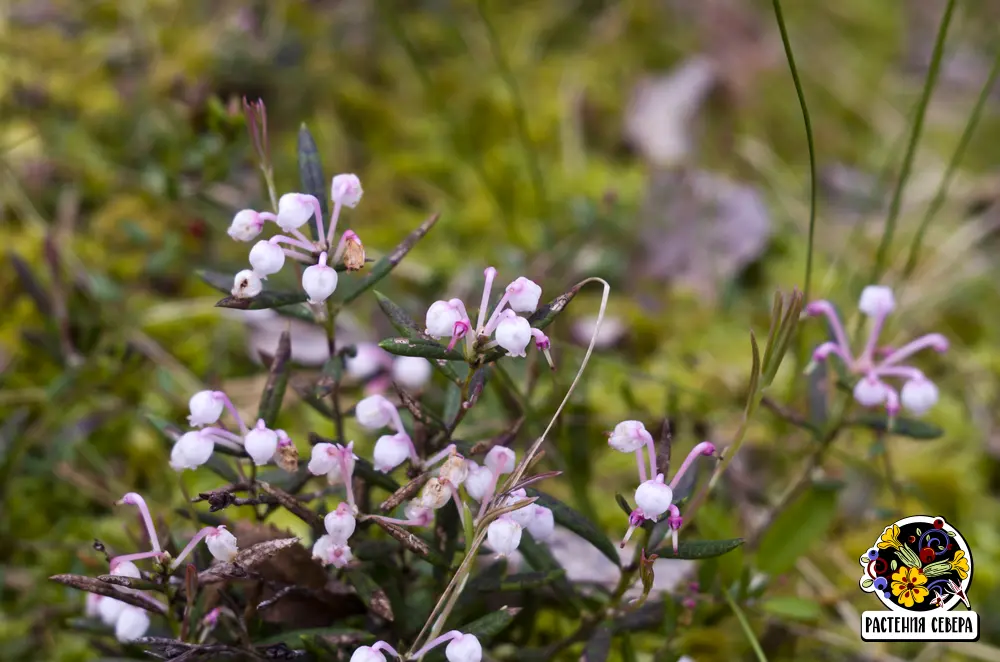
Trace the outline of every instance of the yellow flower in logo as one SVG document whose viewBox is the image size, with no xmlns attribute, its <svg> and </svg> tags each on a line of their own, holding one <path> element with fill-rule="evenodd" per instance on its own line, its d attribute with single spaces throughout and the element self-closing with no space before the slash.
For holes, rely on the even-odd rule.
<svg viewBox="0 0 1000 662">
<path fill-rule="evenodd" d="M 877 545 L 881 549 L 886 549 L 890 547 L 898 549 L 902 546 L 898 539 L 900 531 L 900 527 L 894 524 L 890 527 L 887 527 L 881 536 Z"/>
<path fill-rule="evenodd" d="M 950 562 L 951 569 L 957 571 L 961 579 L 966 579 L 970 569 L 968 560 L 965 556 L 965 552 L 961 550 L 958 550 L 953 558 Z"/>
<path fill-rule="evenodd" d="M 897 572 L 892 575 L 892 594 L 897 597 L 897 601 L 906 608 L 912 608 L 916 602 L 921 604 L 930 591 L 924 586 L 928 580 L 920 568 L 902 566 Z"/>
</svg>

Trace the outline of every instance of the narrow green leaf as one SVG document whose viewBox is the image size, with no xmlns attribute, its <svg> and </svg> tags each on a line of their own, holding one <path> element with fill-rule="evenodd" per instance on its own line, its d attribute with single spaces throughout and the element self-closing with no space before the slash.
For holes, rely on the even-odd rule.
<svg viewBox="0 0 1000 662">
<path fill-rule="evenodd" d="M 264 420 L 267 427 L 274 428 L 283 400 L 287 385 L 290 370 L 291 342 L 288 330 L 282 332 L 278 345 L 272 358 L 268 377 L 260 399 L 257 418 Z"/>
<path fill-rule="evenodd" d="M 391 272 L 420 239 L 422 239 L 438 220 L 439 213 L 433 214 L 414 230 L 389 254 L 379 260 L 375 264 L 362 279 L 350 282 L 345 286 L 339 299 L 340 303 L 345 304 L 349 303 L 374 286 L 383 278 Z"/>
<path fill-rule="evenodd" d="M 217 305 L 221 307 L 226 307 L 240 309 L 250 309 L 273 308 L 278 314 L 310 322 L 315 322 L 314 315 L 304 303 L 306 297 L 303 292 L 302 298 L 289 304 L 280 304 L 276 307 L 270 306 L 261 306 L 245 308 L 235 305 Z M 230 294 L 233 284 L 233 275 L 209 270 L 200 270 L 196 273 L 202 281 L 224 294 Z M 234 297 L 227 297 L 224 301 L 228 301 Z M 247 299 L 246 302 L 256 301 Z M 259 296 L 265 296 L 266 292 Z"/>
<path fill-rule="evenodd" d="M 807 599 L 791 596 L 775 596 L 761 601 L 760 606 L 763 611 L 776 617 L 808 622 L 818 621 L 822 615 L 822 610 L 819 604 L 813 599 Z"/>
<path fill-rule="evenodd" d="M 276 634 L 254 642 L 254 646 L 264 646 L 281 643 L 285 643 L 291 648 L 301 648 L 303 639 L 314 637 L 328 637 L 344 643 L 372 641 L 376 636 L 366 631 L 351 628 L 335 627 L 322 627 L 305 629 Z"/>
<path fill-rule="evenodd" d="M 784 301 L 784 297 L 780 291 L 776 291 L 774 297 L 767 338 L 763 358 L 763 365 L 766 366 L 770 365 L 771 357 L 774 351 L 777 334 L 781 324 Z"/>
<path fill-rule="evenodd" d="M 529 572 L 510 575 L 505 578 L 487 575 L 481 578 L 477 577 L 478 581 L 470 582 L 469 588 L 481 592 L 510 591 L 520 591 L 542 587 L 552 584 L 565 576 L 565 570 L 561 569 L 544 572 Z"/>
<path fill-rule="evenodd" d="M 723 595 L 736 616 L 739 623 L 759 662 L 767 662 L 767 658 L 760 645 L 743 611 L 740 607 L 733 599 L 728 591 L 724 590 Z"/>
<path fill-rule="evenodd" d="M 420 339 L 396 338 L 390 338 L 379 341 L 379 347 L 390 353 L 398 356 L 419 357 L 432 360 L 461 361 L 465 360 L 461 353 L 454 350 L 449 351 L 446 347 L 434 341 L 428 341 Z"/>
<path fill-rule="evenodd" d="M 251 298 L 243 298 L 228 296 L 218 301 L 216 307 L 244 310 L 253 310 L 270 309 L 305 302 L 307 297 L 304 291 L 279 291 L 265 290 L 255 297 Z"/>
<path fill-rule="evenodd" d="M 437 343 L 435 339 L 425 334 L 415 321 L 400 307 L 380 292 L 376 291 L 374 293 L 379 306 L 389 319 L 393 326 L 403 337 L 415 341 L 422 341 Z M 431 363 L 452 382 L 458 382 L 460 379 L 458 374 L 452 366 L 445 360 L 435 360 Z"/>
<path fill-rule="evenodd" d="M 741 546 L 744 542 L 743 537 L 723 540 L 709 540 L 679 541 L 677 554 L 675 555 L 671 544 L 662 546 L 654 551 L 660 558 L 678 559 L 703 559 L 721 556 Z"/>
<path fill-rule="evenodd" d="M 885 413 L 862 414 L 848 424 L 850 425 L 864 427 L 880 432 L 889 432 L 894 435 L 906 437 L 917 440 L 931 440 L 939 438 L 945 433 L 942 429 L 932 424 L 920 420 L 903 417 L 897 417 L 894 421 L 892 428 L 888 430 L 888 418 Z"/>
<path fill-rule="evenodd" d="M 574 587 L 565 576 L 565 571 L 552 554 L 548 547 L 534 540 L 528 531 L 523 531 L 519 551 L 531 567 L 535 570 L 554 577 L 554 590 L 559 597 L 563 599 L 574 617 L 579 614 L 579 600 Z"/>
<path fill-rule="evenodd" d="M 506 606 L 464 625 L 459 628 L 461 632 L 475 635 L 481 642 L 489 640 L 501 632 L 510 625 L 514 617 L 521 609 Z"/>
<path fill-rule="evenodd" d="M 445 395 L 444 407 L 442 413 L 445 424 L 450 425 L 455 419 L 461 408 L 462 402 L 461 389 L 457 384 L 451 383 L 446 390 Z"/>
<path fill-rule="evenodd" d="M 387 595 L 369 575 L 356 568 L 349 568 L 344 571 L 344 576 L 355 589 L 357 594 L 369 609 L 378 616 L 390 622 L 394 620 L 393 610 Z"/>
<path fill-rule="evenodd" d="M 558 500 L 533 488 L 528 488 L 526 492 L 528 497 L 538 497 L 537 504 L 550 509 L 553 513 L 555 522 L 561 525 L 585 539 L 616 565 L 620 567 L 620 558 L 615 546 L 608 537 L 597 525 L 577 511 Z"/>
<path fill-rule="evenodd" d="M 816 544 L 822 542 L 829 527 L 836 515 L 837 491 L 813 486 L 776 518 L 761 540 L 757 552 L 756 560 L 758 568 L 766 574 L 777 575 L 789 571 L 794 565 L 796 560 Z"/>
<path fill-rule="evenodd" d="M 752 353 L 752 367 L 750 380 L 748 390 L 747 401 L 745 405 L 745 412 L 749 413 L 754 406 L 760 385 L 761 373 L 761 359 L 758 344 L 755 335 L 751 329 L 750 334 L 750 338 Z"/>
<path fill-rule="evenodd" d="M 319 201 L 324 221 L 328 225 L 330 220 L 328 199 L 329 195 L 327 188 L 328 184 L 324 174 L 317 144 L 304 122 L 300 127 L 298 135 L 297 154 L 302 193 L 313 195 Z M 318 230 L 314 219 L 309 224 L 311 235 L 314 240 L 319 240 Z"/>
</svg>

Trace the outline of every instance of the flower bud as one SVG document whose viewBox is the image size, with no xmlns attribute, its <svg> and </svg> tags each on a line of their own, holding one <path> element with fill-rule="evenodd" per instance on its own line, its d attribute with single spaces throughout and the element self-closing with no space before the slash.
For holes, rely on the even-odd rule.
<svg viewBox="0 0 1000 662">
<path fill-rule="evenodd" d="M 303 272 L 302 279 L 302 286 L 308 296 L 309 304 L 321 304 L 333 294 L 338 284 L 338 273 L 326 264 L 327 255 L 324 251 L 320 256 L 318 264 L 307 267 Z"/>
<path fill-rule="evenodd" d="M 425 333 L 430 336 L 438 338 L 452 337 L 457 323 L 465 320 L 457 299 L 448 301 L 436 301 L 428 309 L 425 319 Z"/>
<path fill-rule="evenodd" d="M 115 634 L 117 639 L 123 643 L 133 641 L 144 636 L 150 625 L 150 621 L 149 617 L 144 609 L 130 605 L 126 605 L 119 616 L 115 625 Z"/>
<path fill-rule="evenodd" d="M 345 545 L 355 530 L 356 526 L 356 520 L 349 507 L 346 503 L 340 503 L 336 509 L 325 516 L 324 521 L 325 528 L 332 541 L 337 544 Z"/>
<path fill-rule="evenodd" d="M 251 429 L 246 435 L 244 439 L 244 445 L 246 451 L 254 461 L 257 466 L 263 465 L 269 462 L 276 452 L 278 443 L 278 436 L 276 432 L 266 427 L 266 425 L 263 419 L 259 419 L 255 428 Z"/>
<path fill-rule="evenodd" d="M 527 528 L 529 532 L 537 541 L 542 542 L 548 541 L 552 536 L 554 532 L 554 517 L 552 511 L 545 507 L 535 504 L 525 509 L 532 511 L 532 515 L 527 524 Z"/>
<path fill-rule="evenodd" d="M 363 195 L 363 190 L 359 178 L 353 174 L 338 174 L 332 178 L 331 187 L 331 198 L 335 203 L 339 203 L 346 207 L 355 208 L 359 203 Z"/>
<path fill-rule="evenodd" d="M 264 278 L 280 271 L 284 264 L 285 260 L 285 254 L 282 248 L 277 244 L 263 240 L 256 243 L 249 253 L 249 261 L 255 273 Z"/>
<path fill-rule="evenodd" d="M 438 476 L 442 482 L 446 482 L 454 488 L 458 488 L 465 481 L 469 474 L 469 467 L 465 459 L 461 456 L 457 454 L 452 454 L 448 458 L 442 465 L 438 473 Z"/>
<path fill-rule="evenodd" d="M 853 390 L 853 394 L 856 401 L 863 406 L 868 407 L 872 407 L 877 406 L 885 402 L 888 396 L 887 388 L 875 375 L 867 375 L 859 379 Z"/>
<path fill-rule="evenodd" d="M 277 224 L 285 231 L 296 230 L 306 223 L 314 215 L 316 199 L 310 195 L 298 193 L 289 193 L 281 196 L 278 205 Z"/>
<path fill-rule="evenodd" d="M 242 299 L 255 297 L 261 293 L 263 286 L 261 279 L 258 275 L 251 270 L 242 270 L 235 275 L 234 280 L 234 286 L 231 291 L 232 296 Z"/>
<path fill-rule="evenodd" d="M 531 328 L 529 322 L 524 318 L 517 316 L 513 311 L 508 309 L 501 316 L 501 320 L 495 329 L 495 339 L 500 346 L 507 351 L 510 357 L 526 357 L 526 349 L 531 339 Z"/>
<path fill-rule="evenodd" d="M 350 659 L 350 662 L 386 662 L 386 659 L 383 653 L 368 646 L 362 646 L 355 650 Z"/>
<path fill-rule="evenodd" d="M 189 469 L 194 469 L 206 463 L 211 456 L 214 449 L 214 441 L 209 435 L 205 435 L 198 431 L 192 431 L 184 434 L 176 441 L 171 454 L 171 463 L 176 470 Z"/>
<path fill-rule="evenodd" d="M 647 431 L 642 422 L 633 420 L 627 420 L 616 425 L 608 440 L 609 445 L 616 450 L 629 453 L 635 451 L 652 442 L 652 435 Z"/>
<path fill-rule="evenodd" d="M 208 533 L 205 539 L 206 544 L 213 557 L 222 562 L 232 562 L 237 555 L 238 551 L 237 541 L 236 537 L 223 526 L 218 526 L 215 530 Z"/>
<path fill-rule="evenodd" d="M 363 245 L 357 234 L 350 230 L 344 233 L 344 251 L 342 255 L 342 261 L 347 270 L 352 271 L 356 271 L 361 269 L 365 266 L 366 254 Z"/>
<path fill-rule="evenodd" d="M 471 498 L 477 501 L 482 501 L 487 491 L 494 482 L 494 474 L 490 469 L 484 466 L 480 466 L 470 461 L 468 474 L 464 482 L 465 490 Z"/>
<path fill-rule="evenodd" d="M 895 307 L 895 301 L 893 293 L 889 287 L 871 285 L 865 287 L 861 294 L 859 302 L 859 310 L 864 314 L 871 317 L 887 315 L 893 311 Z"/>
<path fill-rule="evenodd" d="M 227 232 L 230 237 L 237 241 L 248 242 L 252 240 L 259 235 L 263 227 L 264 222 L 256 211 L 249 209 L 245 209 L 240 211 L 235 215 Z"/>
<path fill-rule="evenodd" d="M 312 447 L 310 460 L 307 467 L 309 472 L 314 475 L 325 475 L 338 468 L 339 464 L 339 458 L 335 445 L 328 443 L 319 443 Z"/>
<path fill-rule="evenodd" d="M 374 343 L 358 343 L 355 347 L 355 356 L 346 358 L 346 374 L 354 380 L 362 381 L 374 376 L 385 364 L 387 359 L 390 355 Z"/>
<path fill-rule="evenodd" d="M 520 277 L 507 286 L 506 290 L 509 305 L 515 312 L 532 313 L 537 309 L 541 294 L 541 287 L 532 281 L 524 277 Z"/>
<path fill-rule="evenodd" d="M 369 396 L 358 402 L 355 408 L 355 416 L 358 423 L 364 427 L 371 429 L 376 429 L 388 426 L 392 419 L 392 411 L 395 407 L 384 396 L 376 394 L 376 395 Z"/>
<path fill-rule="evenodd" d="M 918 378 L 907 381 L 902 387 L 900 396 L 903 407 L 918 416 L 924 414 L 937 403 L 939 396 L 938 389 L 934 383 L 924 378 Z"/>
<path fill-rule="evenodd" d="M 406 389 L 415 391 L 423 387 L 432 376 L 432 367 L 429 361 L 420 357 L 399 356 L 393 361 L 392 370 L 392 377 L 395 382 Z"/>
<path fill-rule="evenodd" d="M 647 519 L 654 520 L 668 510 L 672 502 L 672 489 L 664 483 L 662 473 L 654 479 L 648 480 L 639 485 L 635 493 L 635 501 L 638 508 L 642 511 L 642 515 Z"/>
<path fill-rule="evenodd" d="M 446 659 L 450 662 L 480 662 L 482 658 L 482 648 L 480 643 L 474 635 L 470 634 L 462 634 L 449 642 L 445 650 Z"/>
<path fill-rule="evenodd" d="M 284 430 L 276 430 L 278 438 L 278 442 L 276 458 L 276 464 L 283 470 L 289 473 L 297 473 L 299 462 L 299 458 L 297 449 Z"/>
<path fill-rule="evenodd" d="M 521 539 L 522 531 L 522 526 L 508 516 L 501 516 L 489 525 L 487 533 L 487 540 L 490 547 L 497 554 L 501 556 L 507 556 L 513 553 L 518 547 Z"/>
<path fill-rule="evenodd" d="M 516 458 L 515 452 L 508 448 L 501 446 L 494 446 L 487 454 L 484 460 L 484 465 L 496 476 L 503 475 L 512 472 L 515 466 Z"/>
<path fill-rule="evenodd" d="M 190 414 L 188 417 L 189 424 L 194 427 L 210 425 L 218 421 L 221 416 L 224 409 L 224 402 L 221 397 L 217 397 L 214 391 L 208 390 L 203 390 L 193 395 L 189 401 L 189 406 Z"/>
<path fill-rule="evenodd" d="M 333 565 L 339 568 L 345 567 L 353 558 L 349 545 L 337 543 L 330 535 L 323 535 L 315 543 L 313 549 L 313 558 L 317 559 L 325 565 Z"/>
<path fill-rule="evenodd" d="M 419 505 L 435 510 L 441 508 L 448 502 L 451 497 L 451 490 L 448 485 L 436 477 L 430 478 L 421 491 L 418 501 Z"/>
<path fill-rule="evenodd" d="M 398 433 L 393 435 L 384 435 L 377 440 L 373 453 L 373 463 L 376 470 L 387 473 L 399 466 L 409 455 L 409 445 L 407 435 Z"/>
</svg>

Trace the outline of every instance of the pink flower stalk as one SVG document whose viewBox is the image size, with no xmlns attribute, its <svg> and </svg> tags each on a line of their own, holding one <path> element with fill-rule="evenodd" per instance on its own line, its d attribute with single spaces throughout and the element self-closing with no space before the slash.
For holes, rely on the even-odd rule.
<svg viewBox="0 0 1000 662">
<path fill-rule="evenodd" d="M 446 649 L 446 659 L 450 662 L 480 662 L 482 655 L 482 647 L 477 638 L 471 634 L 465 634 L 457 630 L 453 630 L 437 637 L 428 642 L 418 651 L 413 655 L 413 659 L 418 659 L 434 648 L 448 641 Z"/>
<path fill-rule="evenodd" d="M 137 493 L 131 492 L 123 496 L 115 505 L 135 505 L 138 509 L 145 525 L 150 542 L 153 554 L 161 553 L 161 549 L 151 514 L 142 496 Z"/>
<path fill-rule="evenodd" d="M 891 422 L 903 407 L 917 415 L 922 415 L 938 401 L 938 389 L 919 369 L 901 363 L 919 351 L 929 348 L 941 353 L 948 349 L 949 343 L 943 335 L 936 333 L 927 334 L 897 349 L 878 347 L 878 340 L 887 317 L 895 309 L 895 300 L 892 291 L 888 287 L 872 285 L 863 289 L 858 305 L 860 312 L 872 319 L 871 329 L 860 354 L 853 354 L 843 325 L 831 303 L 824 300 L 812 302 L 805 307 L 806 314 L 813 316 L 825 316 L 835 340 L 822 343 L 813 352 L 813 362 L 825 361 L 830 355 L 838 356 L 851 374 L 860 376 L 854 388 L 854 399 L 864 407 L 885 406 Z M 898 391 L 886 382 L 884 378 L 899 378 L 905 380 L 902 389 Z"/>
<path fill-rule="evenodd" d="M 204 538 L 211 554 L 220 561 L 229 562 L 236 556 L 237 550 L 236 538 L 224 526 L 214 527 L 208 526 L 198 531 L 185 547 L 173 561 L 170 566 L 171 571 L 175 570 Z"/>
<path fill-rule="evenodd" d="M 380 640 L 372 646 L 362 646 L 355 650 L 350 659 L 351 662 L 385 662 L 386 659 L 382 651 L 386 651 L 394 657 L 402 659 L 398 652 L 394 648 L 384 641 Z"/>
</svg>

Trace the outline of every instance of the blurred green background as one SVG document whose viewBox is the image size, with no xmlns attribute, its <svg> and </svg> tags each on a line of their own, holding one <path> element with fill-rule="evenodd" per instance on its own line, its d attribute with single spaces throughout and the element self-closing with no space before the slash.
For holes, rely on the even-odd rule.
<svg viewBox="0 0 1000 662">
<path fill-rule="evenodd" d="M 83 595 L 45 580 L 59 572 L 98 573 L 94 537 L 125 549 L 137 533 L 110 504 L 128 490 L 140 491 L 167 520 L 183 499 L 163 441 L 146 414 L 183 423 L 188 395 L 207 383 L 252 408 L 264 377 L 246 350 L 268 333 L 212 306 L 219 295 L 196 276 L 202 266 L 233 273 L 245 266 L 247 248 L 224 234 L 235 210 L 268 206 L 239 110 L 240 96 L 266 100 L 278 191 L 297 190 L 296 135 L 304 121 L 315 135 L 328 174 L 355 171 L 365 186 L 365 199 L 341 224 L 360 233 L 371 255 L 381 255 L 434 210 L 442 213 L 438 225 L 382 287 L 416 317 L 436 298 L 473 295 L 487 263 L 509 280 L 522 273 L 541 283 L 546 299 L 590 274 L 607 278 L 614 288 L 608 313 L 623 332 L 593 362 L 555 444 L 577 477 L 552 488 L 617 534 L 625 524 L 605 481 L 593 484 L 593 460 L 573 461 L 578 445 L 597 449 L 603 478 L 627 492 L 635 476 L 629 459 L 599 455 L 603 433 L 624 417 L 655 421 L 669 412 L 683 453 L 701 436 L 725 446 L 740 420 L 749 365 L 748 328 L 765 335 L 772 292 L 803 286 L 810 180 L 801 115 L 768 1 L 730 0 L 365 1 L 257 2 L 34 0 L 0 5 L 0 233 L 4 247 L 0 271 L 0 660 L 85 660 L 97 656 L 86 635 L 67 626 L 82 611 Z M 887 655 L 1000 660 L 1000 507 L 998 263 L 998 95 L 992 94 L 912 273 L 902 276 L 910 243 L 934 195 L 998 51 L 996 2 L 959 2 L 882 282 L 896 287 L 900 305 L 885 338 L 892 343 L 935 330 L 953 339 L 951 351 L 919 363 L 941 385 L 942 401 L 928 418 L 946 432 L 931 442 L 892 438 L 879 445 L 861 428 L 840 440 L 823 476 L 842 481 L 838 511 L 800 563 L 767 593 L 816 600 L 818 613 L 754 612 L 756 629 L 817 641 L 825 660 Z M 834 3 L 786 2 L 786 17 L 812 118 L 820 177 L 813 292 L 850 314 L 872 266 L 945 0 L 844 0 Z M 846 613 L 878 607 L 857 589 L 859 556 L 894 515 L 946 515 L 972 546 L 976 567 L 970 599 L 982 618 L 982 642 L 962 645 L 863 645 Z M 809 438 L 762 410 L 734 470 L 752 496 L 726 489 L 699 513 L 698 537 L 742 535 L 754 518 L 753 492 L 778 495 L 809 451 Z M 553 328 L 562 391 L 579 363 L 599 297 L 585 290 Z M 736 659 L 747 645 L 733 619 L 699 619 L 675 636 L 695 660 Z M 376 339 L 390 332 L 369 295 L 343 320 L 355 337 Z M 298 442 L 327 423 L 287 399 L 282 424 Z M 791 360 L 771 395 L 796 410 L 807 404 Z M 754 565 L 753 553 L 740 551 L 720 565 L 735 578 Z M 189 471 L 181 479 L 189 493 L 218 484 L 212 475 Z M 822 324 L 806 323 L 802 348 L 822 339 Z M 891 456 L 895 485 L 887 484 L 880 457 Z M 806 646 L 796 659 L 822 659 Z"/>
</svg>

